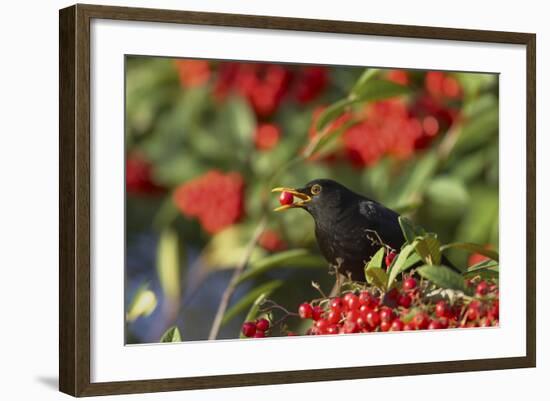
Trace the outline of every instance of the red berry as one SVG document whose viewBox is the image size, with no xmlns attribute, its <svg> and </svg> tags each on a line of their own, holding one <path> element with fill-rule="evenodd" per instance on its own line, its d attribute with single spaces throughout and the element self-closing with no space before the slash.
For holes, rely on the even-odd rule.
<svg viewBox="0 0 550 401">
<path fill-rule="evenodd" d="M 499 317 L 499 301 L 498 299 L 494 301 L 490 309 L 490 312 L 492 316 L 496 319 L 500 318 Z"/>
<path fill-rule="evenodd" d="M 280 204 L 283 205 L 289 205 L 293 203 L 294 197 L 290 192 L 283 191 L 280 196 L 279 199 Z"/>
<path fill-rule="evenodd" d="M 480 323 L 480 327 L 490 327 L 491 325 L 491 321 L 488 317 L 484 317 L 486 318 L 481 319 Z"/>
<path fill-rule="evenodd" d="M 326 334 L 338 334 L 339 330 L 339 326 L 334 324 L 329 326 L 326 329 Z"/>
<path fill-rule="evenodd" d="M 425 313 L 421 312 L 418 312 L 413 318 L 413 323 L 416 327 L 419 330 L 428 328 L 429 323 L 429 318 Z"/>
<path fill-rule="evenodd" d="M 337 297 L 335 298 L 333 298 L 330 302 L 330 309 L 335 312 L 340 313 L 342 310 L 344 306 L 342 301 L 341 298 Z"/>
<path fill-rule="evenodd" d="M 259 331 L 264 332 L 268 330 L 270 326 L 270 324 L 268 320 L 264 318 L 261 318 L 256 321 L 256 329 Z"/>
<path fill-rule="evenodd" d="M 356 309 L 352 310 L 350 310 L 346 315 L 346 320 L 349 321 L 353 322 L 357 321 L 358 318 L 363 317 L 360 312 Z"/>
<path fill-rule="evenodd" d="M 361 305 L 359 309 L 360 314 L 364 316 L 366 316 L 367 313 L 373 310 L 370 306 L 366 305 Z"/>
<path fill-rule="evenodd" d="M 346 296 L 344 300 L 346 305 L 349 310 L 355 310 L 359 308 L 360 306 L 360 301 L 358 297 L 355 294 L 349 293 L 349 297 L 347 293 Z"/>
<path fill-rule="evenodd" d="M 404 291 L 411 291 L 415 289 L 417 285 L 417 284 L 416 280 L 412 277 L 410 277 L 403 281 L 403 282 L 402 286 Z"/>
<path fill-rule="evenodd" d="M 475 305 L 470 305 L 468 308 L 467 312 L 467 316 L 469 320 L 474 321 L 478 319 L 480 314 L 480 311 L 479 306 Z"/>
<path fill-rule="evenodd" d="M 439 300 L 441 301 L 437 302 L 435 309 L 435 313 L 437 317 L 442 317 L 447 316 L 449 312 L 449 308 L 447 304 L 444 300 Z"/>
<path fill-rule="evenodd" d="M 245 322 L 242 326 L 242 330 L 241 328 L 242 334 L 246 337 L 253 337 L 256 333 L 257 328 L 255 323 L 253 322 Z"/>
<path fill-rule="evenodd" d="M 481 281 L 476 287 L 476 295 L 481 296 L 482 296 L 486 295 L 488 291 L 488 287 L 489 287 L 486 281 Z"/>
<path fill-rule="evenodd" d="M 356 325 L 361 329 L 368 329 L 369 327 L 369 325 L 366 319 L 367 318 L 362 317 L 358 317 L 355 321 Z"/>
<path fill-rule="evenodd" d="M 314 306 L 312 310 L 312 319 L 316 321 L 317 321 L 321 318 L 324 311 L 320 306 Z"/>
<path fill-rule="evenodd" d="M 379 313 L 380 319 L 383 322 L 389 322 L 394 318 L 392 309 L 388 308 L 389 307 L 385 307 L 381 309 Z"/>
<path fill-rule="evenodd" d="M 264 338 L 265 336 L 265 332 L 261 331 L 257 331 L 254 335 L 253 337 L 256 338 Z"/>
<path fill-rule="evenodd" d="M 296 333 L 295 333 L 291 331 L 290 330 L 287 334 L 287 336 L 296 336 Z"/>
<path fill-rule="evenodd" d="M 439 322 L 441 326 L 442 329 L 447 329 L 449 326 L 449 319 L 446 317 L 441 317 L 439 320 Z"/>
<path fill-rule="evenodd" d="M 320 319 L 315 322 L 315 328 L 318 334 L 325 334 L 327 329 L 329 325 L 328 321 L 324 319 Z"/>
<path fill-rule="evenodd" d="M 437 320 L 433 320 L 429 323 L 428 328 L 429 330 L 433 330 L 442 329 L 441 323 Z"/>
<path fill-rule="evenodd" d="M 398 299 L 398 304 L 403 307 L 405 308 L 409 308 L 412 302 L 412 297 L 411 299 L 410 295 L 405 294 L 401 294 Z"/>
<path fill-rule="evenodd" d="M 346 321 L 343 326 L 342 331 L 345 335 L 346 334 L 356 333 L 360 331 L 358 326 L 356 322 L 348 321 Z"/>
<path fill-rule="evenodd" d="M 372 302 L 372 298 L 371 294 L 367 291 L 361 291 L 359 295 L 359 299 L 362 305 L 366 305 L 368 306 Z"/>
<path fill-rule="evenodd" d="M 366 318 L 367 321 L 371 328 L 376 328 L 380 323 L 380 316 L 378 312 L 375 311 L 371 311 L 367 313 Z"/>
<path fill-rule="evenodd" d="M 327 317 L 327 321 L 332 324 L 336 324 L 340 321 L 341 315 L 341 314 L 342 313 L 332 310 L 328 313 Z"/>
<path fill-rule="evenodd" d="M 389 267 L 393 261 L 395 257 L 397 254 L 393 251 L 388 251 L 386 255 L 385 260 L 386 267 Z"/>
<path fill-rule="evenodd" d="M 404 324 L 403 329 L 403 331 L 408 331 L 417 330 L 417 327 L 411 322 L 409 323 Z"/>
<path fill-rule="evenodd" d="M 299 307 L 298 311 L 299 315 L 302 319 L 308 319 L 312 318 L 313 314 L 313 310 L 312 306 L 308 303 L 302 303 Z"/>
<path fill-rule="evenodd" d="M 382 321 L 380 324 L 380 328 L 382 332 L 386 332 L 390 330 L 392 323 L 389 321 Z"/>
<path fill-rule="evenodd" d="M 404 330 L 404 323 L 399 319 L 395 319 L 392 323 L 390 329 L 390 331 L 400 331 Z"/>
</svg>

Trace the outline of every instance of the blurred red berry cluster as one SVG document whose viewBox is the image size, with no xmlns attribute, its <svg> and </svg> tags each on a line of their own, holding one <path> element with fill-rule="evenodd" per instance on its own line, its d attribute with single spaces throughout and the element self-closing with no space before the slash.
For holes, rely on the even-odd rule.
<svg viewBox="0 0 550 401">
<path fill-rule="evenodd" d="M 180 82 L 183 87 L 192 87 L 204 85 L 209 80 L 211 73 L 209 62 L 204 60 L 188 59 L 175 60 L 176 67 L 179 75 Z"/>
<path fill-rule="evenodd" d="M 349 128 L 342 137 L 346 154 L 350 161 L 357 166 L 373 166 L 382 156 L 391 155 L 399 159 L 406 159 L 414 153 L 416 141 L 424 134 L 421 123 L 415 118 L 410 116 L 407 105 L 403 99 L 392 99 L 369 104 L 365 108 L 363 121 Z"/>
<path fill-rule="evenodd" d="M 140 154 L 134 153 L 126 157 L 126 188 L 128 193 L 136 195 L 152 195 L 160 193 L 164 191 L 162 187 L 158 186 L 152 179 L 152 165 L 145 157 Z"/>
<path fill-rule="evenodd" d="M 284 96 L 290 93 L 295 100 L 302 103 L 306 103 L 315 99 L 325 88 L 328 82 L 328 75 L 326 69 L 322 67 L 312 66 L 293 68 L 275 64 L 249 63 L 224 63 L 219 65 L 219 69 L 214 91 L 215 97 L 222 99 L 233 90 L 243 96 L 249 103 L 259 118 L 269 118 L 278 108 Z"/>
<path fill-rule="evenodd" d="M 287 248 L 287 244 L 281 237 L 277 231 L 271 230 L 269 229 L 264 231 L 260 237 L 259 236 L 258 244 L 265 249 L 271 252 L 275 252 L 283 250 Z"/>
<path fill-rule="evenodd" d="M 437 135 L 446 130 L 459 118 L 458 110 L 447 103 L 451 99 L 460 99 L 462 90 L 457 80 L 453 77 L 441 72 L 427 72 L 424 77 L 423 87 L 413 99 L 400 97 L 369 103 L 360 110 L 347 111 L 330 123 L 324 134 L 328 135 L 353 119 L 358 121 L 348 128 L 341 137 L 344 157 L 357 167 L 367 167 L 376 164 L 382 157 L 387 156 L 402 160 L 410 158 L 416 152 L 427 147 Z M 385 75 L 386 79 L 402 85 L 413 85 L 409 73 L 402 70 L 390 70 Z M 320 107 L 314 111 L 309 135 L 312 138 L 319 134 L 316 129 L 318 118 L 324 108 Z"/>
<path fill-rule="evenodd" d="M 173 199 L 176 205 L 185 216 L 198 218 L 199 221 L 204 230 L 212 234 L 216 233 L 236 222 L 243 216 L 244 210 L 244 181 L 240 174 L 233 172 L 225 174 L 216 170 L 212 170 L 203 175 L 198 177 L 179 186 L 174 192 Z"/>
<path fill-rule="evenodd" d="M 460 98 L 462 94 L 462 89 L 458 81 L 454 77 L 439 71 L 431 71 L 426 73 L 425 78 L 425 87 L 428 93 L 433 97 L 437 99 L 443 98 L 454 99 Z"/>
<path fill-rule="evenodd" d="M 281 135 L 279 127 L 277 125 L 269 123 L 262 123 L 257 126 L 256 132 L 255 130 L 254 140 L 256 148 L 261 151 L 266 151 L 270 150 L 275 147 L 278 143 Z"/>
</svg>

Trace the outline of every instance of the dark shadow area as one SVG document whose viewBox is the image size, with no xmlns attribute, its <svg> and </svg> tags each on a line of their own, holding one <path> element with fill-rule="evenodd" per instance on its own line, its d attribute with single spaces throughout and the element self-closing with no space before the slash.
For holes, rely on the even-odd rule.
<svg viewBox="0 0 550 401">
<path fill-rule="evenodd" d="M 58 390 L 59 382 L 58 377 L 36 377 L 37 381 L 44 385 L 44 386 L 56 391 Z"/>
</svg>

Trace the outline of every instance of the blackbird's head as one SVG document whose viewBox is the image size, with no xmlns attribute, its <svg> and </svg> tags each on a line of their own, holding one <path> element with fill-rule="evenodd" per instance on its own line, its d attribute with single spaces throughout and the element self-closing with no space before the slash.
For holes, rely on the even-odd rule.
<svg viewBox="0 0 550 401">
<path fill-rule="evenodd" d="M 288 192 L 298 199 L 292 203 L 283 205 L 275 209 L 275 211 L 281 211 L 293 208 L 302 208 L 309 212 L 314 218 L 334 212 L 340 209 L 349 198 L 353 197 L 354 193 L 342 185 L 330 179 L 318 179 L 308 182 L 304 187 L 298 188 L 293 188 L 281 187 L 272 189 L 272 192 Z"/>
</svg>

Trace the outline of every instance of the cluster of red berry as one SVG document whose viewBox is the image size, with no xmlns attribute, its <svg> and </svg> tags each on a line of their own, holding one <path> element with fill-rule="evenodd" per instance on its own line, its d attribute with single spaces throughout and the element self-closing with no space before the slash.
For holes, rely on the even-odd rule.
<svg viewBox="0 0 550 401">
<path fill-rule="evenodd" d="M 406 102 L 401 99 L 392 99 L 368 104 L 364 110 L 364 119 L 359 123 L 349 128 L 342 137 L 346 154 L 350 161 L 357 166 L 371 166 L 378 162 L 384 155 L 390 155 L 399 159 L 407 159 L 415 152 L 415 142 L 424 135 L 422 124 L 418 119 L 410 116 Z"/>
<path fill-rule="evenodd" d="M 422 290 L 415 278 L 409 277 L 403 281 L 401 289 L 394 288 L 385 294 L 376 294 L 367 290 L 360 291 L 359 293 L 349 292 L 340 297 L 325 300 L 314 306 L 309 303 L 300 304 L 299 314 L 302 319 L 312 319 L 312 325 L 306 334 L 341 334 L 379 331 L 430 330 L 463 327 L 485 327 L 498 325 L 499 311 L 498 290 L 495 284 L 490 284 L 485 281 L 480 281 L 476 288 L 476 298 L 468 302 L 463 299 L 452 304 L 442 298 L 434 304 L 426 301 Z"/>
<path fill-rule="evenodd" d="M 353 118 L 359 121 L 348 128 L 341 137 L 345 157 L 354 165 L 358 167 L 373 166 L 384 156 L 388 155 L 398 159 L 408 159 L 418 150 L 426 148 L 439 133 L 448 128 L 458 119 L 458 110 L 447 105 L 446 101 L 461 98 L 462 90 L 457 80 L 452 76 L 439 72 L 429 72 L 425 74 L 424 89 L 421 94 L 413 99 L 396 98 L 369 103 L 362 110 L 345 113 L 333 121 L 327 130 L 328 135 Z M 411 80 L 408 72 L 401 70 L 392 70 L 385 73 L 385 78 L 402 85 L 409 85 Z M 316 125 L 319 115 L 323 108 L 318 108 L 313 114 L 310 137 L 317 135 Z M 331 155 L 328 160 L 334 159 L 337 155 Z"/>
<path fill-rule="evenodd" d="M 145 159 L 142 155 L 137 154 L 127 155 L 126 162 L 126 188 L 128 193 L 136 195 L 148 195 L 157 194 L 163 192 L 163 188 L 157 185 L 152 178 L 152 166 L 150 162 Z"/>
<path fill-rule="evenodd" d="M 431 286 L 426 282 L 420 283 L 413 277 L 407 277 L 401 284 L 400 288 L 395 287 L 386 293 L 371 289 L 347 292 L 341 296 L 302 303 L 299 307 L 297 315 L 302 319 L 311 320 L 311 325 L 304 334 L 309 335 L 344 334 L 356 333 L 439 329 L 499 326 L 499 292 L 496 284 L 485 280 L 467 281 L 467 284 L 475 287 L 475 296 L 459 298 L 452 303 L 443 298 L 435 300 L 427 296 Z"/>
<path fill-rule="evenodd" d="M 204 230 L 210 233 L 216 233 L 239 220 L 242 216 L 244 212 L 244 181 L 240 174 L 234 172 L 225 174 L 216 170 L 212 170 L 203 175 L 198 177 L 179 186 L 174 192 L 173 199 L 176 205 L 185 216 L 198 218 Z"/>
<path fill-rule="evenodd" d="M 287 93 L 291 92 L 295 100 L 302 103 L 306 103 L 316 98 L 325 88 L 328 80 L 326 68 L 314 66 L 302 67 L 295 69 L 276 64 L 250 63 L 221 63 L 219 67 L 219 71 L 214 91 L 215 96 L 219 99 L 223 99 L 229 92 L 233 90 L 243 96 L 250 104 L 258 117 L 263 118 L 271 116 L 278 108 L 282 99 Z"/>
<path fill-rule="evenodd" d="M 460 98 L 462 94 L 462 89 L 458 81 L 454 77 L 439 71 L 431 71 L 426 73 L 425 80 L 425 87 L 428 93 L 433 97 L 439 99 L 443 98 L 454 99 Z"/>
<path fill-rule="evenodd" d="M 270 323 L 266 318 L 261 318 L 252 323 L 252 321 L 246 322 L 242 325 L 241 331 L 244 336 L 250 338 L 252 337 L 257 338 L 264 338 L 269 332 L 270 327 Z"/>
</svg>

